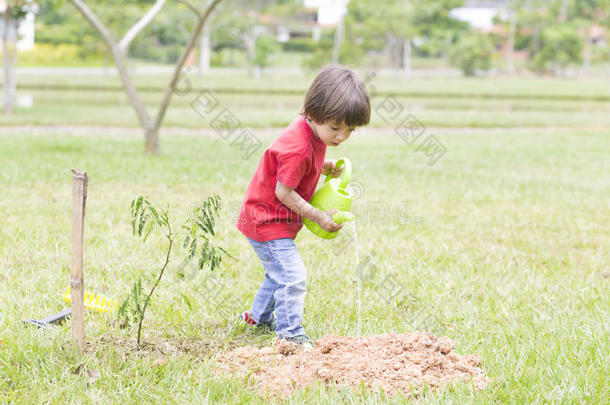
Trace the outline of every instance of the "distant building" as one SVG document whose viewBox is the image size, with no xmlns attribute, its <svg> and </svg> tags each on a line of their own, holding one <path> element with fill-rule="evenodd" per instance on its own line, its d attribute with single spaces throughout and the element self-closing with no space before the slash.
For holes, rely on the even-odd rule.
<svg viewBox="0 0 610 405">
<path fill-rule="evenodd" d="M 317 10 L 317 23 L 321 26 L 334 26 L 339 23 L 341 19 L 347 12 L 347 5 L 350 0 L 304 0 L 304 7 Z"/>
<path fill-rule="evenodd" d="M 19 25 L 18 30 L 18 36 L 17 49 L 20 51 L 24 51 L 33 49 L 35 36 L 35 14 L 30 12 L 26 16 Z M 0 16 L 3 15 L 7 7 L 6 0 L 0 0 Z M 3 18 L 0 18 L 0 46 L 2 46 L 2 40 L 4 29 L 4 25 Z"/>
<path fill-rule="evenodd" d="M 312 22 L 311 29 L 312 38 L 316 41 L 321 37 L 321 29 L 324 27 L 332 27 L 336 26 L 347 12 L 347 5 L 350 0 L 304 0 L 304 7 L 311 10 L 315 10 L 315 21 Z"/>
<path fill-rule="evenodd" d="M 502 0 L 493 1 L 466 1 L 463 7 L 452 9 L 449 13 L 450 16 L 456 19 L 467 22 L 474 28 L 483 31 L 488 31 L 492 29 L 494 25 L 494 18 L 498 17 L 504 20 L 508 19 L 509 15 L 508 5 L 508 1 Z"/>
</svg>

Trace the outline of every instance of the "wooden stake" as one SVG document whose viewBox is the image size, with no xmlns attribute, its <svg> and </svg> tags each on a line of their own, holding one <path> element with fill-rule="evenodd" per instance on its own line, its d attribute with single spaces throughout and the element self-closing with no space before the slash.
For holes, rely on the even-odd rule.
<svg viewBox="0 0 610 405">
<path fill-rule="evenodd" d="M 70 280 L 71 290 L 72 314 L 71 313 L 72 334 L 77 346 L 81 353 L 84 353 L 86 346 L 86 341 L 84 319 L 84 290 L 83 257 L 84 221 L 87 191 L 88 178 L 86 172 L 76 169 L 72 169 L 73 187 L 72 214 L 72 249 L 71 276 Z"/>
</svg>

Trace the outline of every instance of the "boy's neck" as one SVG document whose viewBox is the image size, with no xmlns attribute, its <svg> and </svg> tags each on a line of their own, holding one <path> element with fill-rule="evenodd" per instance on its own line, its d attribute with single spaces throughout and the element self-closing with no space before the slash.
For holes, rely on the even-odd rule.
<svg viewBox="0 0 610 405">
<path fill-rule="evenodd" d="M 322 139 L 318 136 L 317 132 L 311 122 L 309 118 L 307 117 L 305 117 L 305 119 L 310 128 L 316 137 L 317 138 L 321 140 Z"/>
</svg>

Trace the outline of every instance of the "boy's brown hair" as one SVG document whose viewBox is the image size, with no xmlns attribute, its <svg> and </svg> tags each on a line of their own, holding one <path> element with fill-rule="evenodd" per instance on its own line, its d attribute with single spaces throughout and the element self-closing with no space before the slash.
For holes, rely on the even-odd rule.
<svg viewBox="0 0 610 405">
<path fill-rule="evenodd" d="M 317 75 L 306 93 L 303 109 L 301 113 L 318 123 L 334 122 L 343 123 L 349 127 L 366 126 L 370 120 L 370 101 L 364 83 L 358 78 L 354 72 L 346 68 L 335 66 L 331 66 L 326 68 Z"/>
</svg>

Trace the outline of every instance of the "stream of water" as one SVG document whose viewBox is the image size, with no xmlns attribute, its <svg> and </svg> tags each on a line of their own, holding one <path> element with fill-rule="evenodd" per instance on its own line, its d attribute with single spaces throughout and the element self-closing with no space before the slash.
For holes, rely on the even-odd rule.
<svg viewBox="0 0 610 405">
<path fill-rule="evenodd" d="M 358 321 L 357 326 L 357 335 L 359 340 L 361 333 L 361 303 L 362 287 L 362 283 L 361 270 L 359 262 L 359 246 L 358 241 L 355 221 L 350 221 L 354 237 L 355 256 L 356 260 L 357 280 L 358 297 L 357 318 Z"/>
</svg>

